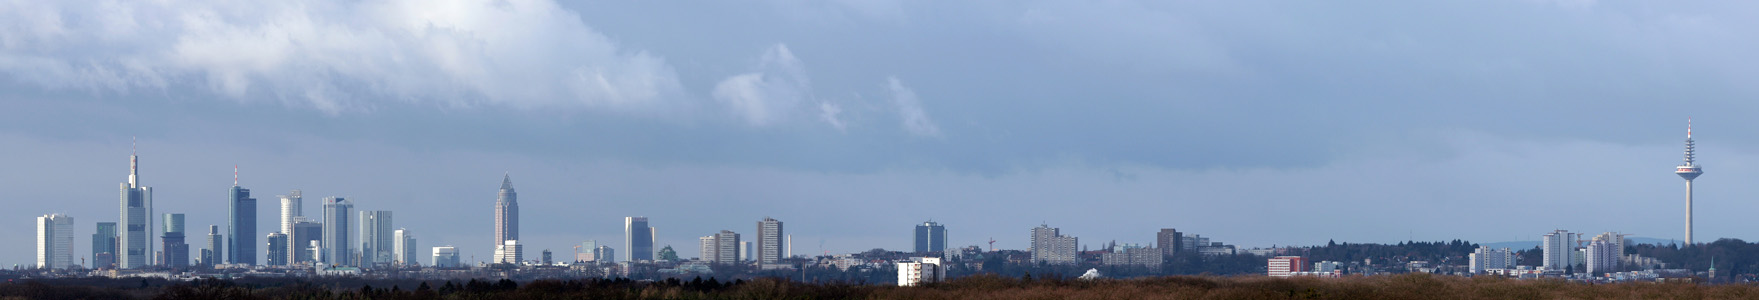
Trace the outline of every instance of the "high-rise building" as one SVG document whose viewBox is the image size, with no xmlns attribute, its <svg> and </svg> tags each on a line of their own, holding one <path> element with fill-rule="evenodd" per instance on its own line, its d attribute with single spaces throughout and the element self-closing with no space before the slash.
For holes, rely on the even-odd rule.
<svg viewBox="0 0 1759 300">
<path fill-rule="evenodd" d="M 130 158 L 131 162 L 129 180 L 121 185 L 121 209 L 119 223 L 121 234 L 118 239 L 119 254 L 117 258 L 119 268 L 128 269 L 140 268 L 147 265 L 153 260 L 151 253 L 154 249 L 149 230 L 152 224 L 152 189 L 141 185 L 138 174 L 138 154 L 131 153 Z"/>
<path fill-rule="evenodd" d="M 432 247 L 432 258 L 431 265 L 437 268 L 455 268 L 461 266 L 458 252 L 455 247 L 451 246 Z"/>
<path fill-rule="evenodd" d="M 1586 271 L 1591 274 L 1595 274 L 1619 271 L 1624 252 L 1625 241 L 1624 236 L 1615 232 L 1607 232 L 1594 237 L 1585 249 L 1585 261 Z"/>
<path fill-rule="evenodd" d="M 738 246 L 740 243 L 740 235 L 734 232 L 727 230 L 723 230 L 718 233 L 700 238 L 702 255 L 702 260 L 707 262 L 721 264 L 730 264 L 738 262 Z"/>
<path fill-rule="evenodd" d="M 289 263 L 294 264 L 311 263 L 319 260 L 322 256 L 314 256 L 311 246 L 315 241 L 321 244 L 323 233 L 323 227 L 322 223 L 309 221 L 302 217 L 297 217 L 297 221 L 294 224 L 292 232 L 289 236 L 289 244 L 288 255 L 290 256 Z"/>
<path fill-rule="evenodd" d="M 497 199 L 495 203 L 495 245 L 503 245 L 508 240 L 519 240 L 519 210 L 517 202 L 517 194 L 511 184 L 510 178 L 510 174 L 504 174 L 504 178 L 499 191 Z"/>
<path fill-rule="evenodd" d="M 757 260 L 760 268 L 769 268 L 779 263 L 781 259 L 786 257 L 782 251 L 784 230 L 783 222 L 767 217 L 757 223 L 757 237 L 755 240 L 757 243 Z"/>
<path fill-rule="evenodd" d="M 1170 257 L 1175 256 L 1184 247 L 1183 234 L 1175 229 L 1171 228 L 1162 228 L 1157 234 L 1157 244 L 1163 256 Z"/>
<path fill-rule="evenodd" d="M 198 264 L 204 266 L 210 267 L 215 265 L 222 264 L 223 250 L 225 241 L 219 229 L 219 225 L 210 225 L 210 228 L 207 241 L 207 248 L 202 250 L 201 255 L 198 259 Z"/>
<path fill-rule="evenodd" d="M 73 267 L 74 247 L 73 243 L 74 237 L 74 220 L 70 217 L 60 214 L 49 214 L 37 218 L 36 222 L 37 228 L 37 267 L 47 269 L 63 269 Z"/>
<path fill-rule="evenodd" d="M 1074 264 L 1078 262 L 1078 238 L 1070 236 L 1062 236 L 1059 229 L 1042 225 L 1032 229 L 1031 258 L 1034 263 L 1063 264 Z"/>
<path fill-rule="evenodd" d="M 1574 265 L 1576 250 L 1574 245 L 1577 239 L 1577 235 L 1566 230 L 1555 230 L 1555 231 L 1544 235 L 1542 239 L 1542 268 L 1549 270 L 1565 271 L 1569 266 Z"/>
<path fill-rule="evenodd" d="M 942 252 L 945 250 L 947 241 L 947 232 L 944 226 L 938 223 L 930 221 L 915 226 L 915 253 Z"/>
<path fill-rule="evenodd" d="M 257 240 L 258 233 L 256 229 L 257 221 L 257 199 L 250 197 L 250 190 L 238 186 L 235 174 L 235 184 L 229 190 L 229 202 L 228 236 L 226 261 L 232 264 L 255 265 L 257 261 Z"/>
<path fill-rule="evenodd" d="M 1151 267 L 1158 267 L 1164 262 L 1165 256 L 1161 250 L 1155 248 L 1138 246 L 1136 247 L 1114 247 L 1113 252 L 1101 254 L 1102 264 L 1110 266 L 1115 265 L 1137 265 Z"/>
<path fill-rule="evenodd" d="M 601 245 L 593 250 L 593 256 L 600 262 L 612 262 L 616 261 L 614 252 L 614 248 L 610 247 L 606 245 Z"/>
<path fill-rule="evenodd" d="M 740 244 L 739 256 L 739 260 L 743 262 L 746 261 L 754 261 L 753 251 L 754 247 L 752 242 L 748 241 L 741 241 Z"/>
<path fill-rule="evenodd" d="M 288 235 L 280 232 L 271 232 L 266 236 L 267 244 L 267 254 L 266 264 L 272 266 L 278 266 L 287 265 L 290 258 L 288 252 L 290 249 Z"/>
<path fill-rule="evenodd" d="M 117 222 L 97 222 L 95 232 L 92 238 L 92 267 L 96 269 L 109 268 L 114 268 L 117 250 Z"/>
<path fill-rule="evenodd" d="M 519 264 L 524 261 L 522 254 L 523 246 L 516 240 L 507 240 L 500 246 L 496 248 L 493 259 L 493 263 Z"/>
<path fill-rule="evenodd" d="M 407 229 L 400 228 L 394 231 L 393 237 L 394 243 L 392 252 L 395 257 L 395 263 L 401 265 L 408 265 L 410 266 L 419 265 L 416 251 L 417 247 L 416 240 L 411 231 Z"/>
<path fill-rule="evenodd" d="M 359 239 L 360 265 L 388 264 L 395 260 L 394 249 L 395 238 L 394 233 L 395 229 L 392 211 L 360 211 L 358 221 L 360 225 Z"/>
<path fill-rule="evenodd" d="M 946 279 L 946 269 L 941 263 L 940 258 L 936 257 L 914 257 L 908 262 L 900 262 L 896 264 L 899 271 L 899 277 L 898 282 L 899 286 L 914 286 L 926 283 L 940 282 Z"/>
<path fill-rule="evenodd" d="M 1473 274 L 1483 274 L 1486 270 L 1495 269 L 1510 269 L 1514 268 L 1515 260 L 1514 253 L 1507 248 L 1495 249 L 1485 246 L 1481 246 L 1469 255 L 1469 271 Z"/>
<path fill-rule="evenodd" d="M 301 190 L 294 189 L 287 195 L 283 195 L 277 196 L 281 199 L 280 222 L 279 232 L 287 234 L 291 236 L 294 224 L 300 220 L 295 218 L 303 217 L 303 202 Z"/>
<path fill-rule="evenodd" d="M 553 265 L 552 253 L 549 249 L 545 249 L 541 251 L 541 265 Z"/>
<path fill-rule="evenodd" d="M 575 252 L 574 262 L 592 262 L 597 260 L 593 254 L 593 250 L 598 246 L 596 241 L 585 241 L 573 247 Z"/>
<path fill-rule="evenodd" d="M 323 250 L 323 254 L 320 260 L 325 263 L 332 265 L 356 265 L 355 261 L 352 256 L 354 249 L 350 242 L 351 238 L 349 231 L 352 224 L 350 220 L 354 205 L 352 201 L 341 197 L 327 197 L 322 200 L 322 206 L 324 219 L 322 224 L 323 228 L 320 244 Z"/>
<path fill-rule="evenodd" d="M 163 247 L 162 252 L 162 260 L 165 266 L 173 268 L 181 268 L 189 266 L 189 254 L 184 223 L 184 214 L 176 213 L 164 214 L 162 240 Z"/>
<path fill-rule="evenodd" d="M 1684 163 L 1676 167 L 1676 174 L 1686 180 L 1687 184 L 1687 211 L 1685 232 L 1685 237 L 1684 241 L 1686 245 L 1694 245 L 1693 232 L 1693 188 L 1692 184 L 1695 178 L 1699 177 L 1703 173 L 1701 167 L 1694 162 L 1694 142 L 1692 138 L 1691 123 L 1690 118 L 1688 120 L 1688 128 L 1685 142 L 1684 159 Z"/>
<path fill-rule="evenodd" d="M 625 244 L 629 261 L 652 261 L 654 250 L 653 246 L 655 238 L 654 228 L 650 226 L 647 217 L 626 217 L 625 227 L 626 239 Z M 602 257 L 600 261 L 605 261 Z"/>
</svg>

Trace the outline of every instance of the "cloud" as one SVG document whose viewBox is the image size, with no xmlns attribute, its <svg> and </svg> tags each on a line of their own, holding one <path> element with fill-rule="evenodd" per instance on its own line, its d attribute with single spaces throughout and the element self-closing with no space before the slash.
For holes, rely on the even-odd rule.
<svg viewBox="0 0 1759 300">
<path fill-rule="evenodd" d="M 803 63 L 783 44 L 776 44 L 768 49 L 763 55 L 759 64 L 758 71 L 732 76 L 720 82 L 713 91 L 713 97 L 728 106 L 733 112 L 750 125 L 762 126 L 774 123 L 787 117 L 805 99 L 809 97 L 809 80 L 805 73 Z"/>
<path fill-rule="evenodd" d="M 927 137 L 941 137 L 941 132 L 937 125 L 930 118 L 921 106 L 919 99 L 913 90 L 905 86 L 896 77 L 888 77 L 888 89 L 891 94 L 891 100 L 898 110 L 903 128 L 913 135 Z"/>
<path fill-rule="evenodd" d="M 626 48 L 586 25 L 577 15 L 547 0 L 471 1 L 440 2 L 395 0 L 378 2 L 279 1 L 268 3 L 241 3 L 220 1 L 124 2 L 97 3 L 26 1 L 0 3 L 0 19 L 17 20 L 0 25 L 0 72 L 15 80 L 45 87 L 127 95 L 140 90 L 190 89 L 242 101 L 267 97 L 332 113 L 375 107 L 381 101 L 459 106 L 497 105 L 526 109 L 562 107 L 639 110 L 665 105 L 661 100 L 680 89 L 673 69 L 659 55 Z M 178 90 L 166 94 L 188 95 Z"/>
<path fill-rule="evenodd" d="M 838 105 L 828 102 L 821 102 L 819 107 L 820 109 L 820 119 L 840 131 L 846 130 L 846 124 L 840 117 L 842 110 Z"/>
</svg>

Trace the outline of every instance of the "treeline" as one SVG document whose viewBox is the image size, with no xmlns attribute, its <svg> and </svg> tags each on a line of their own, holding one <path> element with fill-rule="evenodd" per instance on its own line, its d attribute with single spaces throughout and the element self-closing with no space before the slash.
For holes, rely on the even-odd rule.
<svg viewBox="0 0 1759 300">
<path fill-rule="evenodd" d="M 1659 245 L 1649 244 L 1640 244 L 1627 247 L 1626 253 L 1655 258 L 1666 264 L 1665 268 L 1678 269 L 1706 270 L 1711 267 L 1714 259 L 1718 282 L 1736 278 L 1753 279 L 1755 273 L 1759 273 L 1759 243 L 1749 243 L 1739 239 L 1730 239 L 1724 238 L 1710 243 L 1683 247 L 1678 244 Z"/>
<path fill-rule="evenodd" d="M 1401 242 L 1397 244 L 1351 243 L 1328 242 L 1327 245 L 1304 248 L 1302 253 L 1295 253 L 1291 255 L 1301 255 L 1314 262 L 1321 261 L 1361 262 L 1365 259 L 1372 259 L 1374 264 L 1399 263 L 1413 261 L 1428 261 L 1435 264 L 1463 264 L 1467 257 L 1479 245 L 1458 239 L 1450 241 L 1420 242 L 1416 241 Z"/>
<path fill-rule="evenodd" d="M 1634 283 L 1593 285 L 1554 280 L 1514 280 L 1495 277 L 1461 277 L 1421 274 L 1337 278 L 1297 277 L 1293 278 L 1192 276 L 1174 276 L 1127 279 L 1018 278 L 986 274 L 918 287 L 905 287 L 843 283 L 808 283 L 772 278 L 749 281 L 721 282 L 710 279 L 643 281 L 594 279 L 576 280 L 538 280 L 519 284 L 510 280 L 422 282 L 416 286 L 375 286 L 367 283 L 357 288 L 340 288 L 305 282 L 264 287 L 223 280 L 211 280 L 138 288 L 63 285 L 52 280 L 0 284 L 0 298 L 53 299 L 1202 299 L 1562 299 L 1636 298 L 1649 299 L 1738 299 L 1759 296 L 1759 285 L 1706 285 L 1679 283 Z"/>
</svg>

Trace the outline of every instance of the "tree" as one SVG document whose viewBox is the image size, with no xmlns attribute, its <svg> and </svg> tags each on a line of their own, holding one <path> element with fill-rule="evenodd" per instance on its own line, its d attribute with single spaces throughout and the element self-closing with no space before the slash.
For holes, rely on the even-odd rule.
<svg viewBox="0 0 1759 300">
<path fill-rule="evenodd" d="M 659 260 L 664 261 L 678 261 L 680 260 L 675 251 L 669 244 L 659 251 Z"/>
</svg>

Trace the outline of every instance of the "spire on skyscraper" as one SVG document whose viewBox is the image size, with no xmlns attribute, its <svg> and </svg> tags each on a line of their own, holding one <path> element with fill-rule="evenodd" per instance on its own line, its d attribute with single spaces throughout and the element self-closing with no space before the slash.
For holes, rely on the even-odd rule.
<svg viewBox="0 0 1759 300">
<path fill-rule="evenodd" d="M 511 185 L 510 176 L 510 172 L 504 174 L 504 177 L 503 182 L 500 188 L 504 190 L 508 189 L 512 189 Z"/>
</svg>

